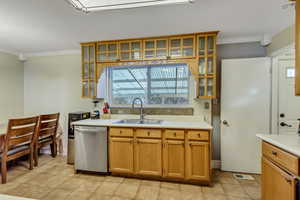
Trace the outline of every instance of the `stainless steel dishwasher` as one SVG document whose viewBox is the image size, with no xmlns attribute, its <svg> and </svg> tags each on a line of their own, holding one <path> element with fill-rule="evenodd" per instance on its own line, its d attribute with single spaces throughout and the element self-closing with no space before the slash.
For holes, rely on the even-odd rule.
<svg viewBox="0 0 300 200">
<path fill-rule="evenodd" d="M 84 171 L 95 172 L 108 173 L 107 145 L 107 127 L 83 126 L 75 126 L 75 171 Z"/>
</svg>

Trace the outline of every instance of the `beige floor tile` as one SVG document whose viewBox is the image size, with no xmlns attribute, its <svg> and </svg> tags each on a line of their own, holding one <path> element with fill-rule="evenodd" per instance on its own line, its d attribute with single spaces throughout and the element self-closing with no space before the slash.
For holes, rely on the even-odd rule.
<svg viewBox="0 0 300 200">
<path fill-rule="evenodd" d="M 45 196 L 46 196 L 50 193 L 51 189 L 51 188 L 48 187 L 43 185 L 35 185 L 27 184 L 23 184 L 19 186 L 22 187 L 23 187 L 24 193 L 23 191 L 22 197 L 30 198 L 35 199 L 40 199 Z"/>
<path fill-rule="evenodd" d="M 140 185 L 141 183 L 141 179 L 127 178 L 125 178 L 123 182 L 124 183 L 132 184 L 136 184 Z"/>
<path fill-rule="evenodd" d="M 250 198 L 246 197 L 239 197 L 227 196 L 227 199 L 230 200 L 252 200 Z"/>
<path fill-rule="evenodd" d="M 67 196 L 66 200 L 88 200 L 91 196 L 93 194 L 89 191 L 78 190 L 80 189 L 77 190 L 73 192 L 69 195 Z"/>
<path fill-rule="evenodd" d="M 58 188 L 66 190 L 72 192 L 79 188 L 83 185 L 84 181 L 84 180 L 81 179 L 76 177 L 72 177 L 72 178 L 67 179 L 59 185 L 56 187 Z"/>
<path fill-rule="evenodd" d="M 260 175 L 254 175 L 255 181 L 241 180 L 237 180 L 233 178 L 232 173 L 214 170 L 213 175 L 214 184 L 210 187 L 176 183 L 155 181 L 151 180 L 144 180 L 132 178 L 126 178 L 109 176 L 89 175 L 81 173 L 74 174 L 74 166 L 66 164 L 66 159 L 60 156 L 53 158 L 50 156 L 41 155 L 39 162 L 39 166 L 33 170 L 27 170 L 27 162 L 22 161 L 18 162 L 8 170 L 8 183 L 0 186 L 0 193 L 11 195 L 36 199 L 57 200 L 63 199 L 72 200 L 140 200 L 260 200 Z"/>
<path fill-rule="evenodd" d="M 122 183 L 124 180 L 125 179 L 121 177 L 107 176 L 104 181 L 107 182 Z"/>
<path fill-rule="evenodd" d="M 200 191 L 181 191 L 181 199 L 184 200 L 204 200 L 204 196 L 202 192 Z"/>
<path fill-rule="evenodd" d="M 248 197 L 248 196 L 241 186 L 242 185 L 230 184 L 224 184 L 222 185 L 226 194 L 230 196 L 243 197 Z"/>
<path fill-rule="evenodd" d="M 261 198 L 261 190 L 260 186 L 253 186 L 249 185 L 251 186 L 247 185 L 249 186 L 243 186 L 243 188 L 248 195 L 253 199 L 257 200 Z"/>
<path fill-rule="evenodd" d="M 176 190 L 180 190 L 180 184 L 167 182 L 161 182 L 161 188 L 172 189 Z"/>
<path fill-rule="evenodd" d="M 103 182 L 96 190 L 96 192 L 95 190 L 96 195 L 114 195 L 115 192 L 120 184 L 121 183 L 109 182 Z"/>
<path fill-rule="evenodd" d="M 159 189 L 160 191 L 159 187 L 155 187 L 149 186 L 141 185 L 137 193 L 137 195 L 135 199 L 138 200 L 155 200 L 157 199 L 159 194 Z"/>
<path fill-rule="evenodd" d="M 78 175 L 80 176 L 80 178 L 88 180 L 94 182 L 101 182 L 105 181 L 106 177 L 107 176 L 95 175 L 91 175 L 83 174 Z"/>
<path fill-rule="evenodd" d="M 68 198 L 68 197 L 71 193 L 70 191 L 62 189 L 55 189 L 53 190 L 47 195 L 42 199 L 45 200 L 64 200 Z"/>
<path fill-rule="evenodd" d="M 235 178 L 231 177 L 224 177 L 220 176 L 219 179 L 220 182 L 224 184 L 240 184 Z"/>
<path fill-rule="evenodd" d="M 203 186 L 202 188 L 202 192 L 205 193 L 221 194 L 224 194 L 225 193 L 223 187 L 220 183 L 214 183 L 213 185 L 209 187 L 210 186 Z"/>
<path fill-rule="evenodd" d="M 159 194 L 159 198 L 157 199 L 162 200 L 180 200 L 182 199 L 181 194 L 179 190 L 170 189 L 166 188 L 160 188 Z"/>
<path fill-rule="evenodd" d="M 259 184 L 257 180 L 238 180 L 238 181 L 241 185 L 252 186 L 259 186 Z"/>
<path fill-rule="evenodd" d="M 115 193 L 116 196 L 118 196 L 126 198 L 131 198 L 131 199 L 135 197 L 139 188 L 139 184 L 135 184 L 121 183 L 117 189 Z"/>
<path fill-rule="evenodd" d="M 205 200 L 228 200 L 227 196 L 222 194 L 207 193 L 204 193 Z"/>
<path fill-rule="evenodd" d="M 87 192 L 92 193 L 96 191 L 96 189 L 100 187 L 103 183 L 103 182 L 90 181 L 90 180 L 83 179 L 82 182 L 82 183 L 78 189 L 76 190 L 83 191 L 89 191 Z"/>
<path fill-rule="evenodd" d="M 132 199 L 118 196 L 114 196 L 110 199 L 113 200 L 130 200 Z"/>
<path fill-rule="evenodd" d="M 146 180 L 142 180 L 141 183 L 141 185 L 148 186 L 156 187 L 160 187 L 161 183 L 160 181 Z"/>
<path fill-rule="evenodd" d="M 110 200 L 114 197 L 113 196 L 109 195 L 104 195 L 93 193 L 89 199 L 90 200 Z"/>
<path fill-rule="evenodd" d="M 182 184 L 180 184 L 180 190 L 184 192 L 200 192 L 202 191 L 202 187 L 197 185 Z"/>
</svg>

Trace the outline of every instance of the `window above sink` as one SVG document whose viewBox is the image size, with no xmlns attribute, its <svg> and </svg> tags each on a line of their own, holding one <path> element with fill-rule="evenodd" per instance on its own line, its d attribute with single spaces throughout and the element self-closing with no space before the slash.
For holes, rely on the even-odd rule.
<svg viewBox="0 0 300 200">
<path fill-rule="evenodd" d="M 190 78 L 191 78 L 188 66 L 185 64 L 161 64 L 157 65 L 126 66 L 111 67 L 107 68 L 105 73 L 107 86 L 106 98 L 113 107 L 130 107 L 133 99 L 137 97 L 141 98 L 145 106 L 152 107 L 168 106 L 171 107 L 184 106 L 186 107 L 190 105 Z"/>
</svg>

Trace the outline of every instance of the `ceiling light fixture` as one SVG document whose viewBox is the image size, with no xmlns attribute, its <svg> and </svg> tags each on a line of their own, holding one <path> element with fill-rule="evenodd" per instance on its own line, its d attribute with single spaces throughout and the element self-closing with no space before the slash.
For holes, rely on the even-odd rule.
<svg viewBox="0 0 300 200">
<path fill-rule="evenodd" d="M 192 3 L 196 0 L 65 0 L 70 4 L 77 10 L 87 13 L 95 11 L 108 10 L 117 9 L 121 9 L 132 8 L 150 6 L 160 5 L 173 4 L 188 3 Z"/>
</svg>

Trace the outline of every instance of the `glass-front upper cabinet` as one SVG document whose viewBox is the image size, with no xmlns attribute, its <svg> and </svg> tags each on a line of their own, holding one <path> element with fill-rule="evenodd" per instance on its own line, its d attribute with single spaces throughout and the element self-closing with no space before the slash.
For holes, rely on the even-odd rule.
<svg viewBox="0 0 300 200">
<path fill-rule="evenodd" d="M 117 61 L 119 59 L 118 42 L 99 42 L 97 45 L 97 61 L 100 62 L 110 62 Z"/>
<path fill-rule="evenodd" d="M 198 96 L 200 98 L 216 98 L 216 41 L 217 33 L 212 33 L 214 34 L 201 34 L 197 36 L 197 53 L 199 74 L 198 89 L 199 87 Z"/>
<path fill-rule="evenodd" d="M 193 36 L 188 36 L 184 37 L 180 37 L 170 38 L 169 41 L 169 54 L 170 58 L 190 58 L 195 57 L 195 37 Z"/>
<path fill-rule="evenodd" d="M 168 40 L 163 38 L 159 39 L 150 39 L 144 40 L 144 52 L 143 50 L 144 58 L 145 60 L 158 59 L 166 59 L 168 55 Z"/>
<path fill-rule="evenodd" d="M 142 41 L 140 40 L 135 40 L 133 41 L 123 41 L 119 43 L 120 60 L 123 61 L 140 60 L 142 59 Z"/>
<path fill-rule="evenodd" d="M 97 79 L 96 70 L 96 44 L 94 43 L 88 43 L 86 44 L 82 44 L 82 97 L 87 98 L 92 98 L 96 96 L 96 90 L 95 86 L 97 81 L 95 80 Z"/>
</svg>

